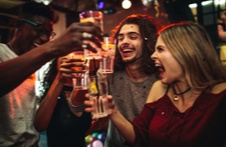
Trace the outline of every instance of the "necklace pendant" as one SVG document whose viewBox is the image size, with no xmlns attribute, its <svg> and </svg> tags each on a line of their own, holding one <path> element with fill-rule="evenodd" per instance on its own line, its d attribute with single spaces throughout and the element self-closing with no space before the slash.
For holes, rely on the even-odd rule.
<svg viewBox="0 0 227 147">
<path fill-rule="evenodd" d="M 174 100 L 177 101 L 179 100 L 179 97 L 176 95 L 174 95 Z"/>
</svg>

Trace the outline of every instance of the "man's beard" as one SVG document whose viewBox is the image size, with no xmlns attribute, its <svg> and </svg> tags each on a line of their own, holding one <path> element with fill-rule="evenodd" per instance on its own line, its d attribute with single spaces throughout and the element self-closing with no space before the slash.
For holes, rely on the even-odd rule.
<svg viewBox="0 0 227 147">
<path fill-rule="evenodd" d="M 143 55 L 139 56 L 141 57 L 135 58 L 131 60 L 124 61 L 124 60 L 122 61 L 126 64 L 130 64 L 135 62 L 139 60 L 143 57 Z"/>
</svg>

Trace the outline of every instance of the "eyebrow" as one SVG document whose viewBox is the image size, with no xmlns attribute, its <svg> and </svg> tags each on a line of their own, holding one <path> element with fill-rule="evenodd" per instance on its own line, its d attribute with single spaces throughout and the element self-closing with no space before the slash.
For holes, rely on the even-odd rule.
<svg viewBox="0 0 227 147">
<path fill-rule="evenodd" d="M 158 45 L 154 48 L 160 49 L 161 47 L 162 49 L 167 47 L 165 46 L 161 44 L 162 45 Z"/>
<path fill-rule="evenodd" d="M 129 32 L 125 35 L 132 34 L 136 34 L 141 35 L 139 33 L 135 32 Z M 125 34 L 121 33 L 116 36 L 121 36 Z"/>
</svg>

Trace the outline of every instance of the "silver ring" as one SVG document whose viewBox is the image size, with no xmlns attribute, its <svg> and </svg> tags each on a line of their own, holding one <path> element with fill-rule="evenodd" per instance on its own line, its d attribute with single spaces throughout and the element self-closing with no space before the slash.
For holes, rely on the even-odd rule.
<svg viewBox="0 0 227 147">
<path fill-rule="evenodd" d="M 88 39 L 93 37 L 93 35 L 89 33 L 83 32 L 82 34 L 82 38 L 84 38 Z"/>
</svg>

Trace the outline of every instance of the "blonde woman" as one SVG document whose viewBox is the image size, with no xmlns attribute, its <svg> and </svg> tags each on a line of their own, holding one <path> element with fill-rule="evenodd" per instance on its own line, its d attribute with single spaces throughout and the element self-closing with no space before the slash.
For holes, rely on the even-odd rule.
<svg viewBox="0 0 227 147">
<path fill-rule="evenodd" d="M 225 70 L 221 63 L 206 31 L 198 24 L 191 22 L 182 22 L 180 23 L 172 24 L 161 30 L 155 47 L 155 51 L 151 56 L 160 72 L 159 76 L 160 80 L 153 85 L 145 105 L 140 115 L 131 122 L 127 121 L 119 112 L 112 101 L 112 96 L 108 96 L 109 116 L 114 124 L 130 144 L 140 147 L 144 147 L 148 146 L 153 147 L 178 147 L 220 147 L 225 145 L 226 138 L 226 82 L 225 84 L 226 77 Z M 92 104 L 89 100 L 84 103 L 91 107 L 86 109 L 88 112 L 92 111 Z"/>
</svg>

